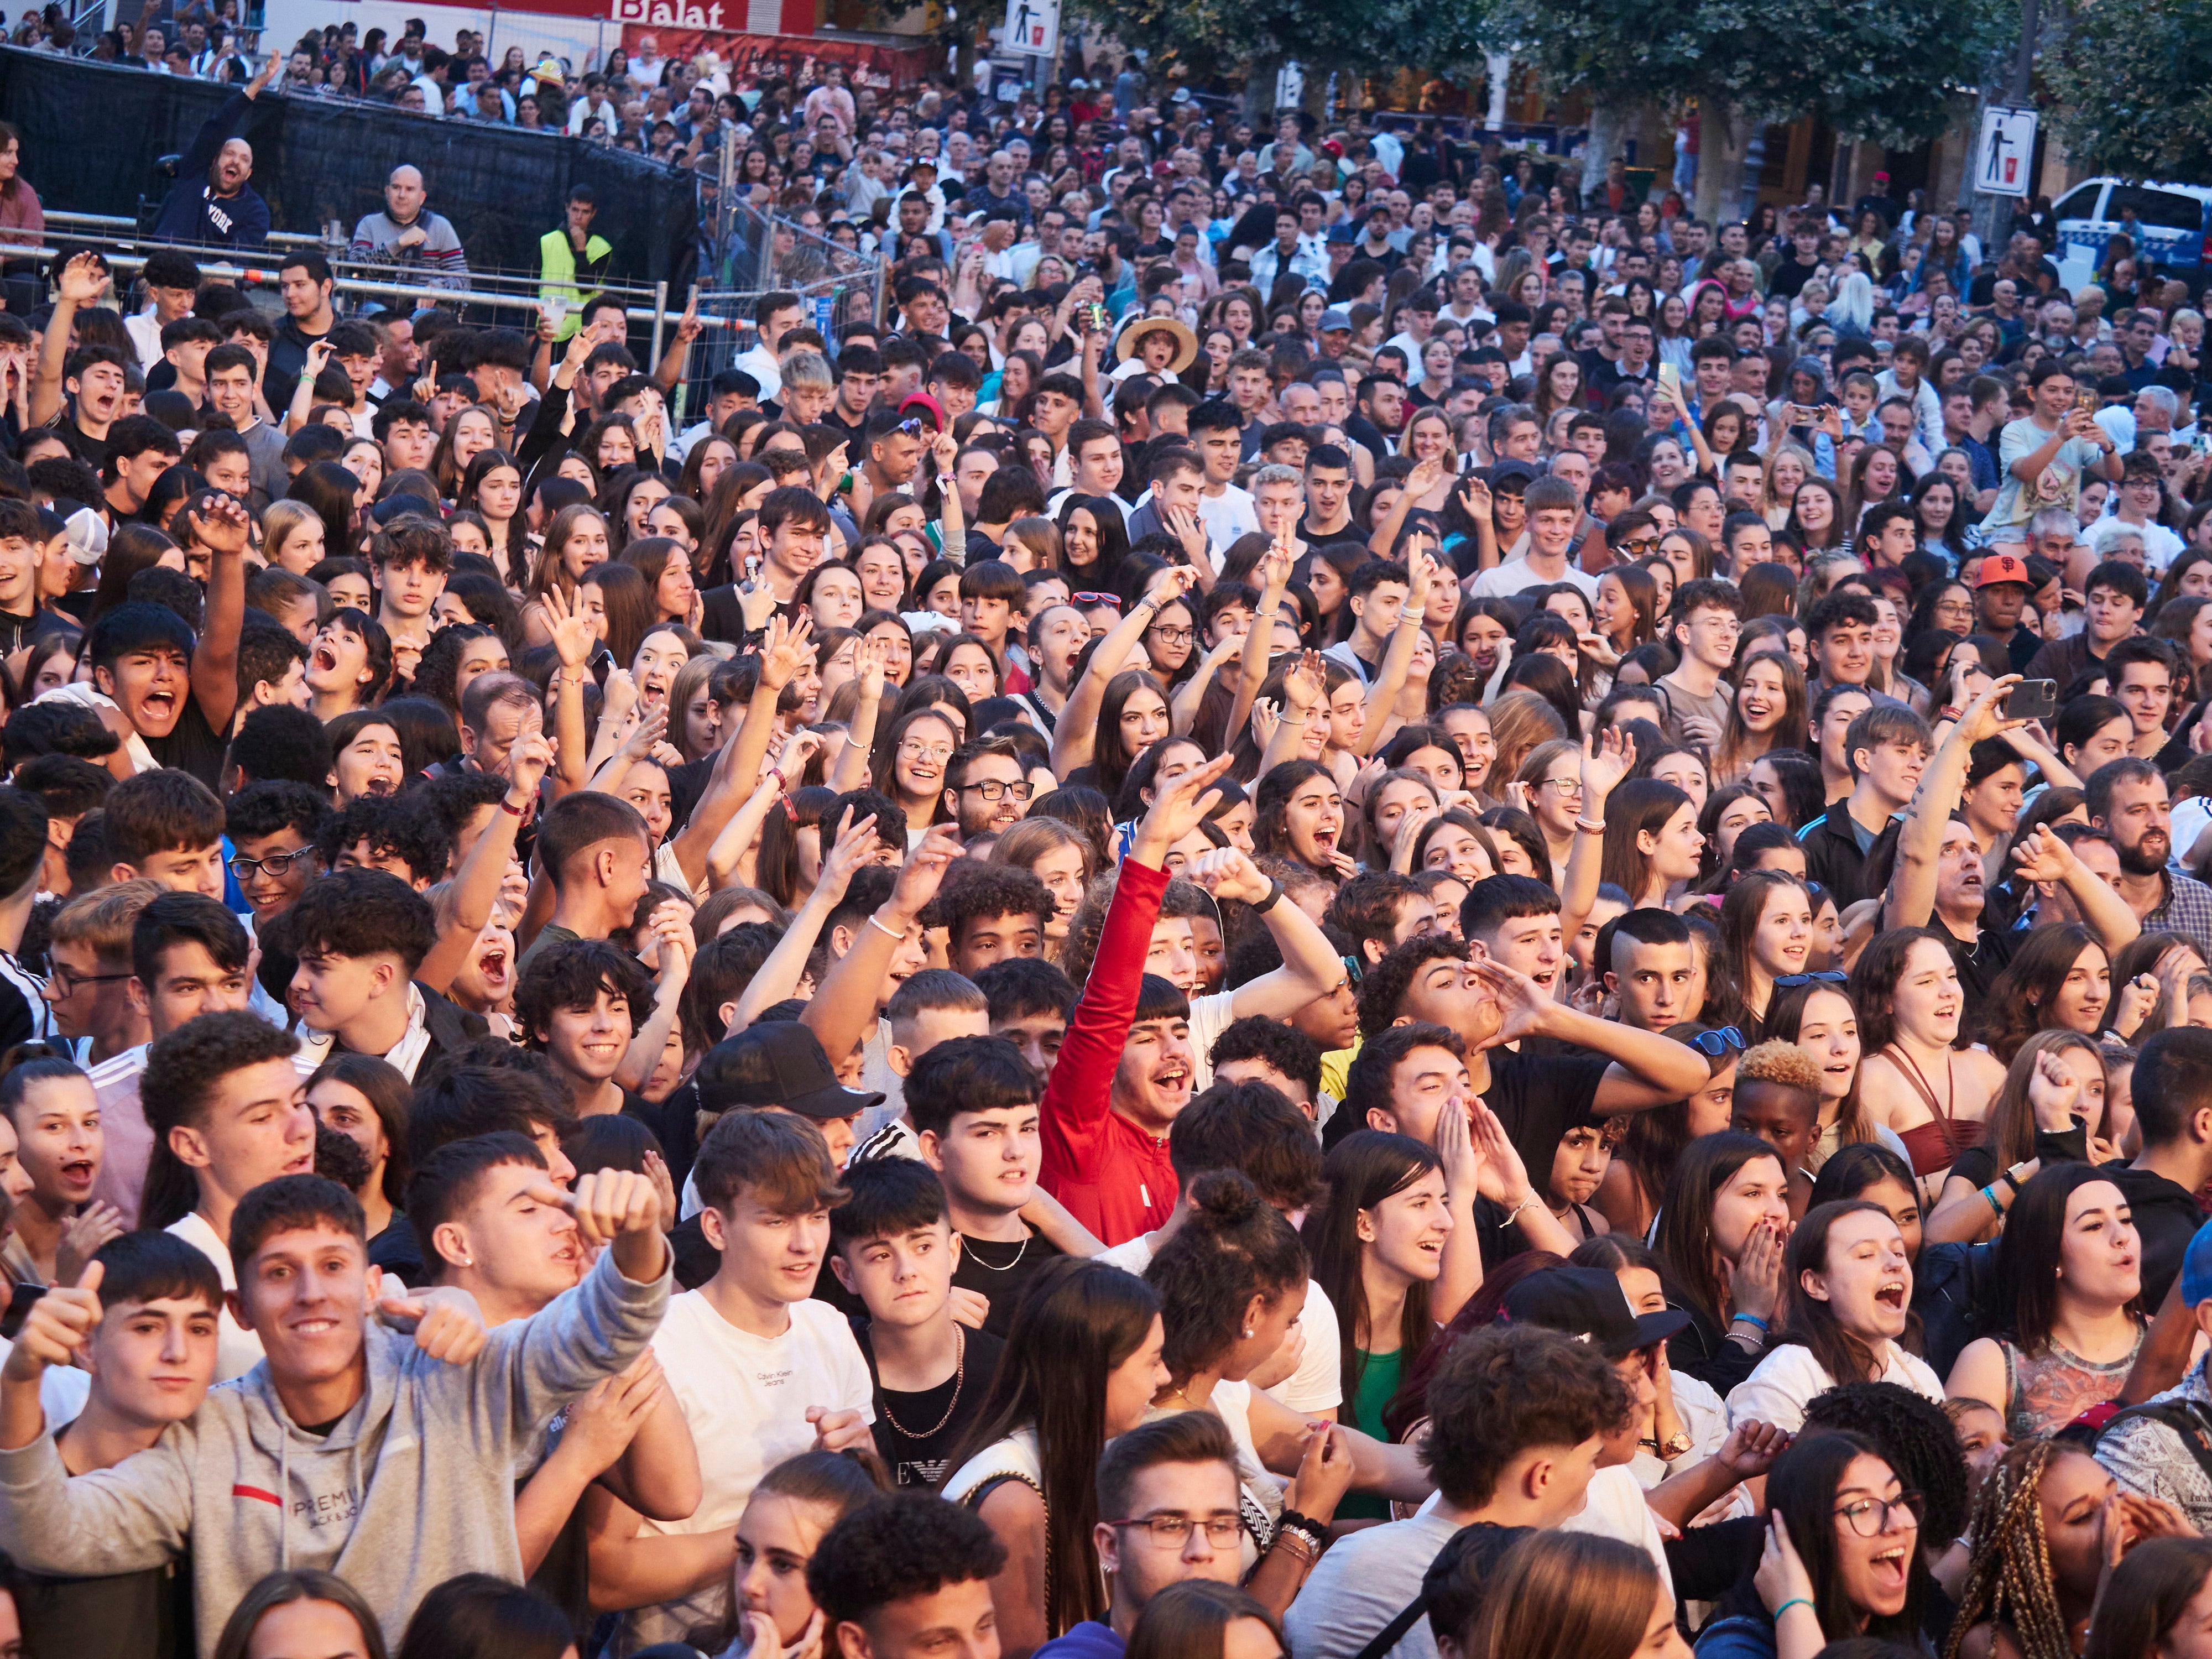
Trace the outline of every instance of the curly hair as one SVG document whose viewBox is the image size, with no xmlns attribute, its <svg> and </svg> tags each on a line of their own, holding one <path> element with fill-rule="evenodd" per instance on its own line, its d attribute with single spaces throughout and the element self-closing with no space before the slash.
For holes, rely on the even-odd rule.
<svg viewBox="0 0 2212 1659">
<path fill-rule="evenodd" d="M 1363 1037 L 1371 1038 L 1394 1023 L 1414 978 L 1428 963 L 1447 957 L 1464 962 L 1469 959 L 1469 948 L 1464 940 L 1440 933 L 1415 935 L 1397 945 L 1362 976 L 1358 993 L 1359 1026 Z"/>
<path fill-rule="evenodd" d="M 1946 1407 L 1894 1382 L 1875 1381 L 1842 1383 L 1815 1396 L 1805 1408 L 1805 1428 L 1856 1433 L 1874 1444 L 1907 1489 L 1920 1491 L 1927 1505 L 1922 1526 L 1930 1538 L 1952 1539 L 1961 1535 L 1967 1526 L 1971 1491 L 1955 1426 Z"/>
</svg>

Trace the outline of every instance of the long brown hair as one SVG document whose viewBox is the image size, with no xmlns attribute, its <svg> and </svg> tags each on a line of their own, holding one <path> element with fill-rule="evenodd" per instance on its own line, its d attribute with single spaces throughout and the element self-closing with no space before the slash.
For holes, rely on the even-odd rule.
<svg viewBox="0 0 2212 1659">
<path fill-rule="evenodd" d="M 1781 717 L 1760 755 L 1778 749 L 1807 749 L 1808 743 L 1807 687 L 1803 673 L 1785 651 L 1759 650 L 1744 659 L 1736 674 L 1735 689 L 1731 690 L 1722 743 L 1712 763 L 1712 775 L 1716 781 L 1747 772 L 1759 757 L 1746 754 L 1754 737 L 1744 724 L 1738 706 L 1741 679 L 1753 663 L 1766 662 L 1778 665 L 1783 680 L 1784 708 Z"/>
<path fill-rule="evenodd" d="M 1880 1206 L 1862 1199 L 1820 1205 L 1810 1210 L 1793 1231 L 1788 1245 L 1784 1287 L 1784 1322 L 1774 1336 L 1775 1344 L 1804 1346 L 1836 1384 L 1880 1380 L 1882 1366 L 1869 1343 L 1838 1323 L 1831 1304 L 1807 1295 L 1802 1284 L 1804 1273 L 1827 1272 L 1827 1242 L 1833 1225 L 1849 1213 L 1865 1212 L 1892 1219 Z"/>
<path fill-rule="evenodd" d="M 1434 1148 L 1412 1137 L 1364 1128 L 1351 1133 L 1329 1152 L 1322 1170 L 1329 1199 L 1308 1212 L 1301 1231 L 1312 1261 L 1311 1272 L 1338 1313 L 1341 1325 L 1340 1381 L 1345 1401 L 1356 1400 L 1364 1363 L 1359 1339 L 1369 1317 L 1361 1267 L 1364 1248 L 1358 1237 L 1358 1214 L 1409 1187 L 1441 1164 Z M 1418 1282 L 1409 1286 L 1402 1307 L 1397 1342 L 1401 1375 L 1412 1375 L 1436 1331 L 1429 1304 L 1430 1285 Z M 1368 1331 L 1364 1338 L 1374 1352 L 1382 1352 L 1389 1334 Z"/>
<path fill-rule="evenodd" d="M 1711 1212 L 1717 1194 L 1748 1164 L 1761 1158 L 1781 1161 L 1772 1145 L 1747 1133 L 1723 1130 L 1691 1141 L 1677 1158 L 1668 1180 L 1654 1240 L 1670 1284 L 1679 1290 L 1691 1306 L 1717 1326 L 1724 1325 L 1729 1306 L 1727 1276 L 1711 1230 Z"/>
<path fill-rule="evenodd" d="M 1469 1659 L 1629 1659 L 1641 1646 L 1656 1604 L 1661 1583 L 1652 1558 L 1644 1550 L 1613 1539 L 1588 1534 L 1538 1531 L 1513 1547 L 1492 1578 L 1462 1650 Z"/>
<path fill-rule="evenodd" d="M 1008 1436 L 1025 1428 L 1036 1434 L 1046 1516 L 1047 1577 L 1044 1608 L 1048 1635 L 1058 1636 L 1082 1621 L 1103 1620 L 1107 1603 L 1092 1535 L 1097 1519 L 1095 1468 L 1104 1443 L 1105 1401 L 1109 1376 L 1144 1345 L 1160 1309 L 1159 1297 L 1144 1280 L 1102 1261 L 1064 1257 L 1049 1261 L 1033 1276 L 1016 1306 L 1004 1352 L 979 1414 L 949 1464 L 953 1470 Z"/>
</svg>

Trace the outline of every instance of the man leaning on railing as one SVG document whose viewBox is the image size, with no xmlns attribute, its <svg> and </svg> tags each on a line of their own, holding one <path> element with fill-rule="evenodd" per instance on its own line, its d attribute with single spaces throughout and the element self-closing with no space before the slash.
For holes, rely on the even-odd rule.
<svg viewBox="0 0 2212 1659">
<path fill-rule="evenodd" d="M 427 285 L 459 291 L 466 289 L 470 275 L 460 241 L 450 221 L 424 208 L 427 191 L 421 172 L 404 163 L 391 172 L 385 190 L 386 211 L 365 216 L 356 226 L 348 254 L 352 261 L 420 270 Z"/>
</svg>

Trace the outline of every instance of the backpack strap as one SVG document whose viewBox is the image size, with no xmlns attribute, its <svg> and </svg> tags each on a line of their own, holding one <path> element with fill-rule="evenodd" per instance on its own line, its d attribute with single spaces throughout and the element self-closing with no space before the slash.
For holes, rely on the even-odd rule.
<svg viewBox="0 0 2212 1659">
<path fill-rule="evenodd" d="M 1354 1659 L 1382 1659 L 1427 1613 L 1427 1601 L 1425 1590 L 1398 1613 L 1354 1656 Z"/>
<path fill-rule="evenodd" d="M 2121 1423 L 2132 1419 L 2150 1419 L 2172 1431 L 2208 1479 L 2212 1479 L 2212 1421 L 2203 1407 L 2185 1400 L 2140 1405 L 2114 1414 L 2100 1431 L 2100 1441 Z"/>
</svg>

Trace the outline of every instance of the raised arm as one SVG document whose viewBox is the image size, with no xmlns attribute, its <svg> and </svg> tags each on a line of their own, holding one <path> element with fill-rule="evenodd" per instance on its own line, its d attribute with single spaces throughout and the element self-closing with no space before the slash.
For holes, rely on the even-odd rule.
<svg viewBox="0 0 2212 1659">
<path fill-rule="evenodd" d="M 1319 926 L 1295 903 L 1286 902 L 1279 884 L 1262 873 L 1246 854 L 1232 847 L 1205 853 L 1182 872 L 1182 878 L 1205 889 L 1217 899 L 1240 899 L 1253 906 L 1283 954 L 1283 966 L 1236 989 L 1230 1008 L 1236 1019 L 1255 1016 L 1285 1021 L 1312 1001 L 1332 994 L 1345 980 L 1348 971 Z"/>
<path fill-rule="evenodd" d="M 57 284 L 57 297 L 41 339 L 40 355 L 29 395 L 29 414 L 32 426 L 43 426 L 52 422 L 64 406 L 64 374 L 74 315 L 79 308 L 96 303 L 112 284 L 108 271 L 97 255 L 88 252 L 73 256 L 63 267 Z"/>
<path fill-rule="evenodd" d="M 636 1023 L 632 1037 L 613 1079 L 624 1090 L 642 1091 L 664 1056 L 670 1035 L 677 1028 L 680 1001 L 696 948 L 687 903 L 670 899 L 656 907 L 647 921 L 656 974 L 653 1000 L 647 1018 Z"/>
<path fill-rule="evenodd" d="M 585 787 L 588 779 L 588 754 L 582 686 L 588 663 L 599 643 L 589 620 L 556 586 L 547 587 L 543 602 L 561 665 L 555 710 L 555 752 L 556 765 L 551 792 L 555 799 Z"/>
<path fill-rule="evenodd" d="M 1374 683 L 1368 689 L 1364 702 L 1362 735 L 1353 753 L 1363 757 L 1382 746 L 1395 703 L 1406 683 L 1416 644 L 1422 631 L 1425 609 L 1433 582 L 1441 578 L 1434 555 L 1416 550 L 1409 563 L 1409 592 Z"/>
<path fill-rule="evenodd" d="M 2025 722 L 2001 720 L 1995 703 L 2021 681 L 2018 675 L 2008 675 L 1991 682 L 1963 711 L 1926 767 L 1904 818 L 1896 843 L 1895 868 L 1886 903 L 1885 925 L 1890 928 L 1926 927 L 1934 913 L 1942 846 L 1952 803 L 1960 799 L 1973 744 Z"/>
<path fill-rule="evenodd" d="M 2028 841 L 2013 848 L 2010 854 L 2019 875 L 2032 882 L 2054 882 L 2065 888 L 2084 921 L 2108 951 L 2114 953 L 2141 933 L 2141 922 L 2125 899 L 2087 865 L 2046 824 L 2038 826 Z"/>
<path fill-rule="evenodd" d="M 775 708 L 782 689 L 814 655 L 810 617 L 787 626 L 780 617 L 772 619 L 760 662 L 759 679 L 738 732 L 732 737 L 685 827 L 671 845 L 686 879 L 696 884 L 703 874 L 708 854 L 720 831 L 750 792 L 745 781 L 758 777 L 775 724 Z"/>
<path fill-rule="evenodd" d="M 1593 1106 L 1600 1114 L 1638 1110 L 1686 1098 L 1706 1082 L 1709 1073 L 1702 1055 L 1688 1045 L 1660 1035 L 1589 1017 L 1556 1001 L 1527 976 L 1485 956 L 1475 956 L 1470 966 L 1499 1000 L 1504 1016 L 1498 1040 L 1501 1044 L 1534 1034 L 1589 1049 L 1614 1062 L 1600 1083 Z"/>
<path fill-rule="evenodd" d="M 887 645 L 881 640 L 863 637 L 855 646 L 855 669 L 859 689 L 858 698 L 848 728 L 846 740 L 833 769 L 828 787 L 842 793 L 867 787 L 868 761 L 881 708 L 886 672 Z"/>
<path fill-rule="evenodd" d="M 844 898 L 854 873 L 873 855 L 878 843 L 873 813 L 852 823 L 849 806 L 842 817 L 832 844 L 823 856 L 817 884 L 736 1003 L 728 1026 L 732 1032 L 747 1027 L 763 1011 L 794 994 L 827 917 Z"/>
<path fill-rule="evenodd" d="M 875 1028 L 881 988 L 894 956 L 919 926 L 921 911 L 936 893 L 948 866 L 960 854 L 957 825 L 943 823 L 933 826 L 908 855 L 890 898 L 856 930 L 846 952 L 831 965 L 799 1018 L 814 1032 L 826 1054 L 841 1058 L 850 1054 Z"/>
<path fill-rule="evenodd" d="M 449 919 L 415 975 L 418 981 L 442 994 L 469 958 L 500 895 L 520 828 L 536 811 L 540 781 L 550 763 L 551 750 L 540 728 L 524 730 L 509 750 L 507 793 L 453 878 Z"/>
<path fill-rule="evenodd" d="M 1610 729 L 1596 737 L 1584 738 L 1581 771 L 1583 798 L 1562 884 L 1560 921 L 1563 939 L 1574 940 L 1594 908 L 1601 880 L 1605 807 L 1610 794 L 1636 763 L 1634 739 Z"/>
<path fill-rule="evenodd" d="M 1055 724 L 1050 759 L 1055 775 L 1063 780 L 1091 760 L 1096 728 L 1107 684 L 1124 664 L 1159 608 L 1190 590 L 1197 573 L 1187 566 L 1173 565 L 1158 573 L 1146 593 L 1096 646 Z"/>
<path fill-rule="evenodd" d="M 1225 744 L 1231 743 L 1247 720 L 1268 672 L 1276 617 L 1285 598 L 1294 557 L 1286 537 L 1281 538 L 1261 557 L 1253 574 L 1259 578 L 1260 594 L 1245 641 L 1236 693 L 1224 731 Z"/>
<path fill-rule="evenodd" d="M 238 659 L 245 607 L 243 559 L 250 541 L 252 519 L 245 503 L 224 495 L 207 495 L 186 513 L 194 539 L 210 552 L 210 575 L 201 635 L 194 650 L 190 676 L 193 697 L 211 731 L 227 731 L 238 702 Z"/>
</svg>

